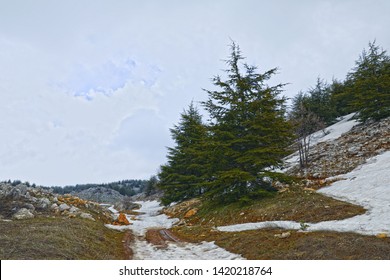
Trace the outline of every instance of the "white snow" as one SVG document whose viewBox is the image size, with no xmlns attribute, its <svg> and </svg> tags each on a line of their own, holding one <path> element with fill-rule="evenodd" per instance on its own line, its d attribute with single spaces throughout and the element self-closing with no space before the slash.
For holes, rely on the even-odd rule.
<svg viewBox="0 0 390 280">
<path fill-rule="evenodd" d="M 239 255 L 233 254 L 216 245 L 212 242 L 204 242 L 196 244 L 194 243 L 172 243 L 168 242 L 167 248 L 159 248 L 145 241 L 137 240 L 132 248 L 135 252 L 134 259 L 153 260 L 215 260 L 219 259 L 224 260 L 233 260 L 244 259 Z"/>
<path fill-rule="evenodd" d="M 217 259 L 244 259 L 239 255 L 231 253 L 219 247 L 212 242 L 193 243 L 181 242 L 167 242 L 166 248 L 162 248 L 154 245 L 146 241 L 144 237 L 148 229 L 165 229 L 170 228 L 179 221 L 177 218 L 172 219 L 164 214 L 160 214 L 162 207 L 158 201 L 136 201 L 142 207 L 136 211 L 140 215 L 127 215 L 128 220 L 133 224 L 127 226 L 105 225 L 111 229 L 124 230 L 131 229 L 135 235 L 135 240 L 132 245 L 132 249 L 134 254 L 133 259 L 162 260 L 166 259 L 171 260 L 175 259 L 182 260 L 189 260 L 196 259 L 200 260 Z"/>
<path fill-rule="evenodd" d="M 375 235 L 379 233 L 386 233 L 390 235 L 390 151 L 388 151 L 371 159 L 365 164 L 342 176 L 346 180 L 337 181 L 330 186 L 322 189 L 319 192 L 332 197 L 360 205 L 367 209 L 365 214 L 352 217 L 348 219 L 333 221 L 327 221 L 316 223 L 308 223 L 307 231 L 315 231 L 324 230 L 344 232 L 355 232 L 367 235 Z M 251 230 L 269 227 L 277 227 L 289 229 L 300 229 L 302 224 L 292 221 L 274 221 L 270 222 L 264 222 L 226 226 L 216 228 L 221 231 L 236 231 Z"/>
<path fill-rule="evenodd" d="M 340 121 L 330 126 L 325 129 L 325 135 L 322 130 L 314 133 L 311 136 L 311 145 L 314 145 L 321 142 L 329 141 L 334 140 L 338 138 L 343 134 L 346 133 L 352 129 L 352 127 L 360 123 L 356 120 L 352 119 L 355 115 L 357 113 L 352 113 L 345 116 L 341 117 L 340 116 Z"/>
<path fill-rule="evenodd" d="M 137 219 L 132 222 L 131 228 L 133 231 L 133 233 L 139 236 L 143 236 L 149 228 L 171 228 L 175 223 L 179 221 L 177 218 L 171 219 L 164 214 L 159 214 L 162 208 L 162 207 L 158 201 L 139 201 L 134 202 L 141 205 L 141 209 L 134 211 L 141 214 L 136 216 L 127 215 L 129 220 L 133 217 Z"/>
<path fill-rule="evenodd" d="M 324 130 L 318 131 L 310 135 L 310 146 L 312 147 L 319 143 L 323 142 L 330 141 L 337 139 L 342 135 L 346 133 L 352 129 L 356 125 L 360 123 L 358 121 L 353 119 L 356 113 L 352 113 L 347 115 L 340 117 L 338 122 L 328 127 Z M 284 158 L 285 165 L 286 165 L 284 169 L 278 169 L 274 171 L 280 172 L 284 172 L 290 168 L 294 165 L 299 163 L 299 156 L 298 151 Z"/>
</svg>

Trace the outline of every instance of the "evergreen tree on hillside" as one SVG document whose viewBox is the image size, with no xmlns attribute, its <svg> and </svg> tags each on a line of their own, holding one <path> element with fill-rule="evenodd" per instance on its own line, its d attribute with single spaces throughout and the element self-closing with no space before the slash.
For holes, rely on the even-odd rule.
<svg viewBox="0 0 390 280">
<path fill-rule="evenodd" d="M 354 108 L 351 105 L 354 99 L 354 97 L 349 90 L 346 90 L 350 87 L 350 83 L 347 82 L 349 81 L 342 81 L 335 79 L 333 79 L 331 84 L 329 85 L 329 89 L 331 97 L 331 103 L 335 112 L 337 117 L 349 114 L 354 112 Z"/>
<path fill-rule="evenodd" d="M 213 83 L 219 90 L 206 90 L 210 98 L 203 103 L 211 118 L 209 153 L 214 163 L 211 169 L 212 175 L 208 181 L 208 190 L 205 196 L 218 202 L 248 201 L 252 198 L 267 195 L 273 189 L 271 185 L 272 179 L 280 178 L 281 174 L 270 171 L 272 167 L 276 167 L 282 163 L 282 158 L 289 154 L 286 148 L 291 142 L 292 137 L 290 124 L 285 120 L 285 99 L 279 97 L 284 84 L 279 84 L 275 86 L 269 86 L 265 83 L 275 74 L 277 69 L 272 69 L 262 74 L 256 72 L 256 67 L 243 64 L 243 72 L 240 68 L 240 63 L 243 58 L 237 45 L 233 43 L 231 47 L 231 54 L 227 62 L 227 80 L 223 80 L 220 76 L 213 77 Z"/>
<path fill-rule="evenodd" d="M 364 50 L 359 58 L 356 62 L 356 66 L 347 76 L 347 81 L 350 85 L 349 90 L 350 94 L 354 97 L 351 103 L 353 109 L 359 112 L 359 118 L 363 121 L 370 119 L 378 120 L 390 116 L 390 59 L 384 50 L 380 49 L 374 42 L 369 44 L 368 51 Z"/>
<path fill-rule="evenodd" d="M 336 109 L 332 101 L 331 96 L 331 89 L 329 85 L 322 79 L 318 78 L 315 86 L 309 89 L 308 94 L 306 98 L 306 109 L 317 116 L 321 121 L 327 125 L 332 124 L 335 120 L 337 116 Z"/>
<path fill-rule="evenodd" d="M 162 200 L 163 204 L 168 204 L 172 202 L 180 201 L 201 195 L 204 190 L 203 185 L 205 174 L 207 174 L 206 165 L 207 158 L 203 149 L 207 135 L 207 130 L 205 125 L 203 124 L 201 115 L 192 103 L 181 115 L 180 123 L 171 130 L 171 134 L 176 146 L 168 148 L 168 163 L 162 166 L 158 176 L 160 181 L 158 187 L 165 192 Z"/>
</svg>

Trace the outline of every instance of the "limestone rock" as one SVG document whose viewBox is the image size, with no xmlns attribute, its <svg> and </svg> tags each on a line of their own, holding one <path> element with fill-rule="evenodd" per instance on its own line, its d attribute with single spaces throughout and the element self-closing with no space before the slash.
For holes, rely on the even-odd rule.
<svg viewBox="0 0 390 280">
<path fill-rule="evenodd" d="M 60 203 L 59 210 L 62 212 L 66 210 L 69 210 L 70 209 L 70 205 L 69 207 L 66 203 L 62 203 L 61 205 Z"/>
<path fill-rule="evenodd" d="M 13 215 L 13 218 L 18 220 L 34 218 L 34 215 L 30 212 L 31 211 L 25 208 L 21 208 L 20 210 Z"/>
<path fill-rule="evenodd" d="M 291 236 L 291 232 L 287 231 L 289 232 L 284 232 L 280 234 L 275 234 L 274 236 L 279 238 L 282 239 L 287 238 Z"/>
<path fill-rule="evenodd" d="M 69 210 L 70 213 L 75 213 L 79 211 L 80 209 L 74 206 L 71 206 L 71 208 Z"/>
<path fill-rule="evenodd" d="M 48 198 L 44 197 L 45 198 L 41 198 L 39 199 L 37 204 L 38 208 L 42 209 L 46 209 L 48 208 L 50 204 L 50 200 Z"/>
<path fill-rule="evenodd" d="M 88 219 L 94 221 L 95 221 L 95 220 L 91 214 L 90 213 L 86 213 L 82 212 L 80 215 L 81 218 Z"/>
</svg>

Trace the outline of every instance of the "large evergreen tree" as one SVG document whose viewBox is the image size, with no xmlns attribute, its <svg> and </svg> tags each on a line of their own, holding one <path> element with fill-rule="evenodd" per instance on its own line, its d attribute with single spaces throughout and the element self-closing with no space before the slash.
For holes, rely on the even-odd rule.
<svg viewBox="0 0 390 280">
<path fill-rule="evenodd" d="M 214 77 L 213 84 L 219 89 L 215 90 L 207 90 L 210 99 L 203 103 L 211 118 L 209 152 L 213 163 L 210 169 L 212 176 L 209 177 L 206 197 L 221 202 L 246 201 L 254 197 L 266 195 L 272 190 L 271 181 L 282 175 L 271 171 L 271 168 L 280 165 L 284 156 L 289 155 L 286 147 L 290 144 L 292 137 L 290 124 L 285 120 L 285 99 L 279 96 L 284 85 L 269 86 L 265 83 L 277 72 L 276 68 L 261 74 L 257 73 L 256 67 L 240 63 L 243 58 L 237 45 L 233 43 L 231 47 L 231 54 L 227 62 L 227 80 L 223 80 L 220 76 Z"/>
<path fill-rule="evenodd" d="M 206 155 L 203 147 L 205 143 L 207 135 L 207 131 L 206 126 L 202 123 L 202 118 L 199 112 L 192 103 L 181 115 L 180 122 L 171 129 L 171 133 L 172 137 L 175 142 L 175 147 L 168 148 L 168 163 L 162 166 L 158 176 L 160 180 L 158 187 L 165 192 L 162 200 L 163 204 L 180 201 L 201 195 L 204 190 L 203 183 L 207 174 L 206 165 Z"/>
<path fill-rule="evenodd" d="M 349 85 L 349 94 L 353 96 L 353 100 L 351 101 L 351 105 L 354 110 L 359 112 L 359 118 L 363 121 L 370 119 L 378 120 L 385 117 L 390 116 L 390 57 L 387 55 L 385 50 L 381 50 L 374 42 L 369 44 L 368 51 L 364 50 L 359 58 L 356 62 L 356 66 L 347 76 L 347 82 Z"/>
</svg>

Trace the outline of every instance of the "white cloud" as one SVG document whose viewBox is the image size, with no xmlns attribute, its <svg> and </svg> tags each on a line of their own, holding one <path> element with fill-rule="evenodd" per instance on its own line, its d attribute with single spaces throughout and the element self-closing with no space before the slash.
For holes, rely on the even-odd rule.
<svg viewBox="0 0 390 280">
<path fill-rule="evenodd" d="M 0 179 L 17 178 L 43 184 L 61 184 L 108 181 L 129 178 L 148 178 L 165 160 L 165 147 L 172 144 L 169 138 L 169 128 L 178 121 L 179 115 L 190 102 L 205 100 L 206 94 L 200 89 L 212 87 L 210 79 L 226 66 L 221 60 L 227 58 L 229 38 L 236 40 L 250 64 L 259 65 L 260 72 L 279 66 L 280 74 L 272 81 L 292 84 L 285 87 L 289 96 L 314 84 L 318 74 L 329 81 L 333 75 L 341 79 L 351 67 L 360 52 L 370 40 L 376 39 L 385 49 L 389 49 L 390 39 L 386 29 L 390 22 L 386 12 L 390 5 L 388 1 L 377 1 L 375 6 L 369 1 L 328 1 L 324 4 L 312 1 L 274 1 L 270 2 L 256 1 L 114 1 L 43 1 L 3 1 L 0 17 Z"/>
</svg>

